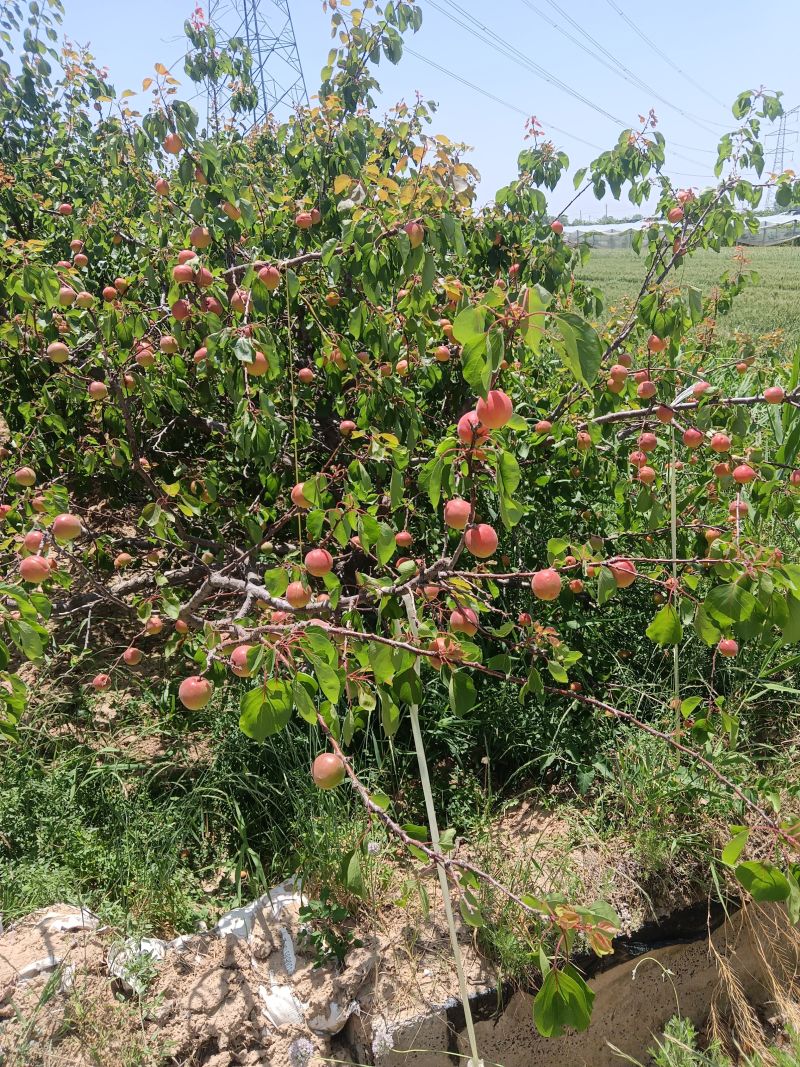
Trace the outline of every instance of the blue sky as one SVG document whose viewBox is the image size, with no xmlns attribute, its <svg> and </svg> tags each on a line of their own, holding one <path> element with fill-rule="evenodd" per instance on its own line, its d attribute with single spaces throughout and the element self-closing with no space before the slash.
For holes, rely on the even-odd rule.
<svg viewBox="0 0 800 1067">
<path fill-rule="evenodd" d="M 751 0 L 673 0 L 668 6 L 621 0 L 557 0 L 559 11 L 551 0 L 458 0 L 458 5 L 486 28 L 514 46 L 527 58 L 586 99 L 580 101 L 530 68 L 514 62 L 456 24 L 450 0 L 419 0 L 424 16 L 422 30 L 407 42 L 414 51 L 528 114 L 537 116 L 576 169 L 598 153 L 580 140 L 605 148 L 613 145 L 621 127 L 586 101 L 630 125 L 653 106 L 667 141 L 680 143 L 668 154 L 668 166 L 677 184 L 703 187 L 711 178 L 717 137 L 732 122 L 729 105 L 739 90 L 762 85 L 783 91 L 786 108 L 800 103 L 795 33 L 780 30 L 795 25 L 794 0 L 778 0 L 769 8 L 769 23 L 756 19 Z M 474 146 L 471 160 L 483 175 L 479 198 L 484 201 L 516 174 L 516 157 L 523 144 L 524 114 L 489 99 L 418 58 L 407 54 L 397 68 L 383 60 L 378 76 L 383 88 L 381 107 L 413 98 L 416 90 L 440 104 L 431 129 Z M 107 65 L 116 89 L 138 89 L 156 60 L 169 65 L 182 51 L 182 25 L 194 4 L 189 0 L 141 0 L 115 19 L 95 0 L 66 0 L 65 33 L 78 43 L 90 43 L 98 63 Z M 329 19 L 318 0 L 292 0 L 292 12 L 308 89 L 313 93 L 331 44 Z M 596 60 L 560 32 L 553 23 L 579 38 L 567 15 L 600 45 L 610 67 Z M 786 167 L 800 160 L 796 115 L 788 126 Z M 694 84 L 681 74 L 641 38 L 618 12 L 622 11 Z M 569 200 L 571 185 L 564 183 L 549 200 L 555 211 Z M 604 205 L 584 199 L 584 216 L 602 215 Z M 633 211 L 625 199 L 618 207 L 609 196 L 607 206 L 612 215 Z M 616 73 L 614 58 L 627 67 L 628 79 Z M 647 82 L 646 89 L 629 79 Z M 774 138 L 766 141 L 771 154 Z"/>
</svg>

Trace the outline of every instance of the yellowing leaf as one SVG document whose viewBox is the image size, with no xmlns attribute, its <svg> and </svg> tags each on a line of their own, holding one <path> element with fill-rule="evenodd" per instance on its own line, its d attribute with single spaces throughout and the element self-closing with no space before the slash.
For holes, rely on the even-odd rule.
<svg viewBox="0 0 800 1067">
<path fill-rule="evenodd" d="M 142 91 L 147 91 L 153 83 L 153 79 L 149 77 L 143 80 L 142 85 Z"/>
<path fill-rule="evenodd" d="M 423 158 L 425 154 L 425 148 L 419 145 L 413 149 L 412 154 L 412 158 L 419 164 Z"/>
<path fill-rule="evenodd" d="M 124 98 L 131 97 L 136 95 L 134 91 L 129 89 L 127 89 L 122 92 L 121 97 Z"/>
<path fill-rule="evenodd" d="M 337 195 L 349 188 L 352 183 L 353 179 L 346 175 L 339 175 L 334 180 L 333 186 L 334 192 Z"/>
<path fill-rule="evenodd" d="M 400 188 L 397 182 L 387 177 L 383 176 L 378 179 L 379 184 L 386 189 L 393 192 L 398 192 Z"/>
<path fill-rule="evenodd" d="M 156 73 L 163 76 L 168 74 L 168 68 L 161 63 L 157 63 L 153 66 Z"/>
</svg>

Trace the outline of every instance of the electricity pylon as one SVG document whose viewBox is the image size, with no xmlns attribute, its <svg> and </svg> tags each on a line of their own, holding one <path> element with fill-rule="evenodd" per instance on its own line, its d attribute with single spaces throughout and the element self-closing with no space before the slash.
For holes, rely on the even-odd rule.
<svg viewBox="0 0 800 1067">
<path fill-rule="evenodd" d="M 269 115 L 292 109 L 300 103 L 307 103 L 308 95 L 294 30 L 289 0 L 210 0 L 209 21 L 215 33 L 217 50 L 222 50 L 233 38 L 239 38 L 252 56 L 252 79 L 258 94 L 257 107 L 247 116 L 251 126 L 265 123 Z M 216 86 L 208 90 L 208 124 L 217 129 L 230 118 L 229 104 L 231 93 Z"/>
</svg>

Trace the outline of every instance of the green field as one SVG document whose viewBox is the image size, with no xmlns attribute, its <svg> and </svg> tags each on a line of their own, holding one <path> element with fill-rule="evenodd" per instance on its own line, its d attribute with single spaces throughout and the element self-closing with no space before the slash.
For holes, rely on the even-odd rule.
<svg viewBox="0 0 800 1067">
<path fill-rule="evenodd" d="M 759 283 L 745 291 L 738 297 L 732 310 L 719 321 L 721 335 L 726 336 L 738 330 L 757 336 L 779 329 L 783 330 L 787 344 L 792 345 L 800 342 L 800 248 L 783 246 L 745 248 L 747 268 L 757 271 L 760 277 Z M 580 272 L 580 277 L 602 291 L 605 296 L 606 313 L 622 306 L 625 300 L 635 297 L 644 275 L 644 260 L 629 249 L 598 249 L 592 249 L 590 257 Z M 692 256 L 678 270 L 675 277 L 680 284 L 699 286 L 706 295 L 723 272 L 737 268 L 736 252 L 733 248 L 718 252 L 702 250 Z"/>
</svg>

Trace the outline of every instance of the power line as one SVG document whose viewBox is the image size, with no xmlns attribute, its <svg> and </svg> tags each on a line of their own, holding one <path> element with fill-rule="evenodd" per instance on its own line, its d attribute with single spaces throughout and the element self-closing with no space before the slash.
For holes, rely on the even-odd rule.
<svg viewBox="0 0 800 1067">
<path fill-rule="evenodd" d="M 663 51 L 655 42 L 651 40 L 619 6 L 614 0 L 607 0 L 608 3 L 617 13 L 634 31 L 637 35 L 671 67 L 699 91 L 708 97 L 714 102 L 727 110 L 727 106 L 704 87 L 684 71 L 672 60 Z M 716 122 L 713 125 L 724 125 Z"/>
<path fill-rule="evenodd" d="M 511 44 L 488 27 L 483 24 L 453 0 L 444 0 L 469 22 L 465 22 L 444 8 L 435 0 L 428 0 L 428 4 L 455 24 L 464 29 L 483 43 L 524 68 L 537 74 L 556 87 L 561 89 L 579 101 L 590 107 L 617 126 L 623 129 L 629 128 L 624 122 L 578 92 L 537 64 L 530 60 Z M 702 162 L 675 151 L 674 154 L 698 167 L 706 166 Z"/>
<path fill-rule="evenodd" d="M 527 118 L 530 117 L 528 112 L 514 104 L 490 92 L 479 85 L 459 75 L 450 69 L 416 51 L 410 47 L 406 45 L 405 52 L 463 85 L 468 87 L 485 97 Z M 553 130 L 596 151 L 603 151 L 602 147 L 554 124 L 542 116 L 539 120 L 547 130 Z M 714 181 L 709 173 L 682 172 L 671 170 L 671 174 L 682 177 L 698 178 Z"/>
<path fill-rule="evenodd" d="M 405 45 L 404 51 L 444 74 L 490 99 L 527 118 L 531 117 L 529 112 L 499 97 L 457 74 L 449 68 L 443 66 Z M 542 125 L 591 148 L 598 151 L 602 151 L 601 147 L 553 124 L 541 118 Z"/>
<path fill-rule="evenodd" d="M 453 15 L 434 0 L 428 0 L 428 5 L 504 56 L 526 69 L 535 73 L 552 85 L 563 90 L 613 123 L 622 127 L 626 126 L 622 121 L 578 92 L 541 66 L 526 57 L 509 43 L 450 0 L 446 0 L 453 7 L 475 24 L 479 29 L 474 28 Z"/>
<path fill-rule="evenodd" d="M 527 7 L 546 21 L 560 33 L 615 74 L 647 93 L 701 128 L 708 133 L 714 134 L 707 122 L 674 104 L 632 71 L 607 48 L 591 35 L 554 0 L 548 0 L 551 6 L 579 33 L 588 41 L 588 46 L 551 18 L 530 0 L 521 0 Z M 691 146 L 683 146 L 690 150 L 701 151 L 711 151 L 704 149 L 695 149 Z"/>
</svg>

